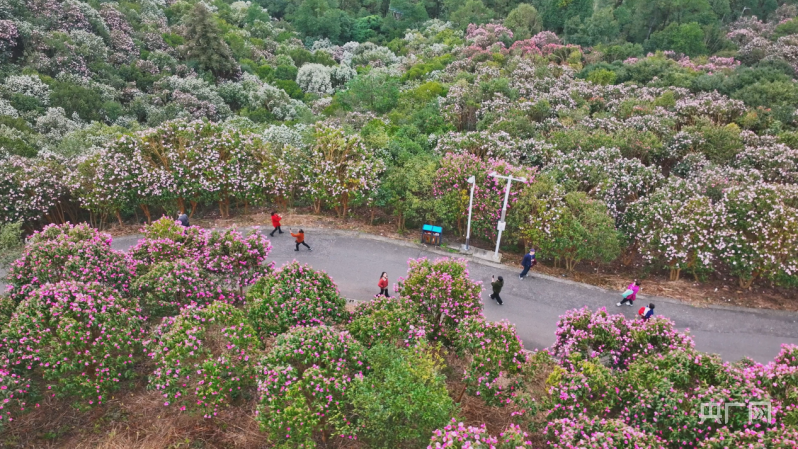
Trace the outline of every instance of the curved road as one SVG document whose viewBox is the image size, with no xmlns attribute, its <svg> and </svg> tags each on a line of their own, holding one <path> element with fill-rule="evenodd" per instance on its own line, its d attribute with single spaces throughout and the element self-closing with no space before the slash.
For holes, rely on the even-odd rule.
<svg viewBox="0 0 798 449">
<path fill-rule="evenodd" d="M 451 256 L 459 257 L 458 253 L 447 253 L 409 242 L 392 240 L 372 235 L 341 231 L 307 229 L 307 242 L 314 250 L 310 253 L 304 247 L 295 253 L 292 237 L 287 233 L 270 238 L 273 246 L 269 259 L 279 266 L 295 259 L 331 274 L 345 297 L 356 300 L 368 300 L 378 292 L 377 281 L 381 271 L 387 271 L 392 284 L 406 273 L 408 258 Z M 518 332 L 528 349 L 549 347 L 553 342 L 558 318 L 565 310 L 588 306 L 594 310 L 604 306 L 612 313 L 621 312 L 632 319 L 638 307 L 615 307 L 621 293 L 533 273 L 524 281 L 519 280 L 514 268 L 487 262 L 470 260 L 469 265 L 470 278 L 483 282 L 487 288 L 492 274 L 504 276 L 505 284 L 502 294 L 504 305 L 500 306 L 488 298 L 489 292 L 483 289 L 484 310 L 486 317 L 492 320 L 506 319 L 516 324 Z M 782 343 L 798 344 L 798 314 L 778 311 L 724 307 L 698 308 L 671 299 L 647 296 L 641 293 L 637 298 L 642 302 L 656 302 L 657 314 L 671 317 L 680 329 L 689 329 L 699 350 L 719 354 L 726 360 L 735 361 L 746 356 L 763 363 L 770 361 L 778 352 Z M 138 235 L 115 238 L 113 246 L 124 251 L 137 242 Z"/>
</svg>

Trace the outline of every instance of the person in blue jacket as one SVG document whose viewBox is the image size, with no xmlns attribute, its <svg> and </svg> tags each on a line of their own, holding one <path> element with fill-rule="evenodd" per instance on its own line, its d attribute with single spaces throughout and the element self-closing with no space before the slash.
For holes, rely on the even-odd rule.
<svg viewBox="0 0 798 449">
<path fill-rule="evenodd" d="M 522 260 L 522 264 L 523 270 L 519 275 L 519 279 L 523 280 L 525 278 L 529 271 L 536 263 L 535 249 L 533 247 L 528 254 L 526 254 Z"/>
</svg>

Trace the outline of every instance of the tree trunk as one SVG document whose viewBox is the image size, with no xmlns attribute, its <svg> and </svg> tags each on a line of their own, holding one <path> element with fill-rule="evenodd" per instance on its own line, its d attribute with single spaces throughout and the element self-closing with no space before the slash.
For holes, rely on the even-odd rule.
<svg viewBox="0 0 798 449">
<path fill-rule="evenodd" d="M 755 273 L 754 271 L 749 279 L 742 278 L 744 277 L 739 277 L 739 286 L 744 289 L 746 289 L 750 288 L 758 276 L 758 274 L 755 270 Z"/>
<path fill-rule="evenodd" d="M 466 383 L 458 396 L 456 403 L 460 403 L 462 399 L 467 388 L 467 384 Z"/>
<path fill-rule="evenodd" d="M 152 222 L 151 219 L 151 217 L 149 209 L 147 205 L 142 204 L 142 205 L 139 206 L 142 208 L 143 212 L 145 215 L 148 224 Z"/>
<path fill-rule="evenodd" d="M 671 281 L 678 281 L 680 277 L 680 274 L 681 268 L 675 267 L 670 267 L 670 275 L 669 277 Z"/>
<path fill-rule="evenodd" d="M 197 204 L 199 204 L 195 201 L 190 201 L 191 206 L 191 210 L 189 214 L 189 218 L 192 218 L 197 208 Z"/>
<path fill-rule="evenodd" d="M 183 198 L 178 198 L 178 207 L 181 215 L 185 213 L 185 202 Z"/>
<path fill-rule="evenodd" d="M 124 225 L 123 224 L 123 223 L 120 212 L 119 210 L 116 210 L 115 213 L 118 220 L 120 226 Z"/>
</svg>

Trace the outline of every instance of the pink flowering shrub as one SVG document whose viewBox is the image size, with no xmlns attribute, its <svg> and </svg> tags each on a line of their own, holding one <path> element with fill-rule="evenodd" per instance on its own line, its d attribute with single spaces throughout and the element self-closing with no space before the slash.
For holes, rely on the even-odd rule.
<svg viewBox="0 0 798 449">
<path fill-rule="evenodd" d="M 315 447 L 314 438 L 319 436 L 326 441 L 328 436 L 346 437 L 342 431 L 353 425 L 347 411 L 347 400 L 354 377 L 363 375 L 367 368 L 364 359 L 364 347 L 347 332 L 341 332 L 324 325 L 314 327 L 296 327 L 277 337 L 274 347 L 264 358 L 258 369 L 258 389 L 260 396 L 257 419 L 271 441 L 279 446 L 302 447 Z"/>
<path fill-rule="evenodd" d="M 555 343 L 551 346 L 551 352 L 567 366 L 571 355 L 578 352 L 585 359 L 600 358 L 605 359 L 608 365 L 617 368 L 623 368 L 637 358 L 642 356 L 693 347 L 694 343 L 690 337 L 677 331 L 674 322 L 666 318 L 654 317 L 648 321 L 634 320 L 627 320 L 622 314 L 610 315 L 603 307 L 594 313 L 585 307 L 581 309 L 568 311 L 561 317 L 557 327 Z"/>
<path fill-rule="evenodd" d="M 430 325 L 427 334 L 431 340 L 449 344 L 457 340 L 457 328 L 461 321 L 473 316 L 478 317 L 482 316 L 481 283 L 469 280 L 466 261 L 461 259 L 440 258 L 432 262 L 425 258 L 408 260 L 408 269 L 407 276 L 399 279 L 401 295 L 415 303 L 419 312 Z"/>
<path fill-rule="evenodd" d="M 798 393 L 798 346 L 783 344 L 779 354 L 773 361 L 765 365 L 755 364 L 745 369 L 746 376 L 768 391 L 771 396 L 785 402 L 788 406 L 788 415 L 792 415 L 793 420 L 798 420 L 798 409 L 795 405 Z"/>
<path fill-rule="evenodd" d="M 230 302 L 235 302 L 242 299 L 238 294 L 224 289 L 211 277 L 201 269 L 197 262 L 186 259 L 179 259 L 173 262 L 161 262 L 151 267 L 148 272 L 136 279 L 133 284 L 131 290 L 140 299 L 142 306 L 149 316 L 159 316 L 174 315 L 178 313 L 181 307 L 193 304 L 201 306 L 209 305 L 215 301 Z"/>
<path fill-rule="evenodd" d="M 248 316 L 256 331 L 263 337 L 284 332 L 294 326 L 311 326 L 325 324 L 331 325 L 347 321 L 348 313 L 345 309 L 346 301 L 340 294 L 332 278 L 324 272 L 314 270 L 306 264 L 302 265 L 295 261 L 285 265 L 276 271 L 262 278 L 247 292 Z"/>
<path fill-rule="evenodd" d="M 489 434 L 483 423 L 480 427 L 467 426 L 453 418 L 452 423 L 434 432 L 427 449 L 449 448 L 456 449 L 519 449 L 532 448 L 532 443 L 526 439 L 528 435 L 517 426 L 512 424 L 497 438 Z"/>
<path fill-rule="evenodd" d="M 462 321 L 457 329 L 458 335 L 455 346 L 459 353 L 470 357 L 470 362 L 464 373 L 464 382 L 469 393 L 481 397 L 488 405 L 503 405 L 511 402 L 520 381 L 518 377 L 528 359 L 523 351 L 523 343 L 516 333 L 515 326 L 506 321 L 490 322 L 480 317 L 469 317 Z"/>
<path fill-rule="evenodd" d="M 173 261 L 177 259 L 198 259 L 206 255 L 209 237 L 209 232 L 198 227 L 184 227 L 177 222 L 167 217 L 163 217 L 158 220 L 141 228 L 144 237 L 128 251 L 132 258 L 138 262 L 137 268 L 140 273 L 145 271 L 151 266 L 163 261 Z"/>
<path fill-rule="evenodd" d="M 720 429 L 717 434 L 701 442 L 697 447 L 703 449 L 751 448 L 794 448 L 798 447 L 798 430 L 793 426 L 786 426 L 782 425 L 776 428 L 754 429 L 746 429 L 739 431 L 733 432 L 725 428 Z"/>
<path fill-rule="evenodd" d="M 31 381 L 5 368 L 0 368 L 0 431 L 4 428 L 6 424 L 11 422 L 17 414 L 24 412 L 26 404 L 27 395 L 31 388 Z"/>
<path fill-rule="evenodd" d="M 667 446 L 655 436 L 648 435 L 615 419 L 608 419 L 588 418 L 583 415 L 576 419 L 559 419 L 548 423 L 544 432 L 549 443 L 549 447 L 553 449 L 590 448 L 646 449 L 662 449 Z"/>
<path fill-rule="evenodd" d="M 725 417 L 727 422 L 717 423 L 712 419 L 701 420 L 700 412 L 702 403 L 747 403 L 753 401 L 769 401 L 772 397 L 761 387 L 756 385 L 745 373 L 722 362 L 718 356 L 704 354 L 688 349 L 645 357 L 633 363 L 625 373 L 617 378 L 617 387 L 619 419 L 651 435 L 655 435 L 670 443 L 671 447 L 695 447 L 700 441 L 709 437 L 723 427 L 733 431 L 749 429 L 760 429 L 772 427 L 783 414 L 780 402 L 773 401 L 773 422 L 758 420 L 749 424 L 747 410 L 742 413 L 730 413 Z"/>
<path fill-rule="evenodd" d="M 100 403 L 119 387 L 119 381 L 133 377 L 134 354 L 140 351 L 145 318 L 141 316 L 136 301 L 97 283 L 61 282 L 53 284 L 45 284 L 28 296 L 20 305 L 2 335 L 3 348 L 14 371 L 24 370 L 41 376 L 47 383 L 47 388 L 57 396 L 81 398 L 91 404 Z"/>
<path fill-rule="evenodd" d="M 145 342 L 146 349 L 157 367 L 150 377 L 150 386 L 163 395 L 165 406 L 174 405 L 183 410 L 193 410 L 202 413 L 207 419 L 215 416 L 219 408 L 226 406 L 235 398 L 242 394 L 242 389 L 255 384 L 255 366 L 254 356 L 259 347 L 259 342 L 253 328 L 247 323 L 245 315 L 238 309 L 226 303 L 216 302 L 207 307 L 187 306 L 176 317 L 166 317 L 153 332 L 152 339 Z"/>
<path fill-rule="evenodd" d="M 131 275 L 128 263 L 123 253 L 112 249 L 110 235 L 102 233 L 86 224 L 74 225 L 67 223 L 63 225 L 50 225 L 31 236 L 21 257 L 12 263 L 8 277 L 10 283 L 9 294 L 14 301 L 19 302 L 43 284 L 65 281 L 96 282 L 114 288 L 122 294 L 127 294 Z"/>
<path fill-rule="evenodd" d="M 394 343 L 400 346 L 413 346 L 421 341 L 426 340 L 425 330 L 428 325 L 424 319 L 424 315 L 420 314 L 414 302 L 401 296 L 389 298 L 383 296 L 379 296 L 372 300 L 359 304 L 353 313 L 347 328 L 354 338 L 369 348 L 376 344 L 383 343 Z"/>
<path fill-rule="evenodd" d="M 272 248 L 268 239 L 257 231 L 245 236 L 236 229 L 229 229 L 221 232 L 213 231 L 209 236 L 203 259 L 200 263 L 207 270 L 219 278 L 221 282 L 237 290 L 242 296 L 244 288 L 252 284 L 272 269 L 272 265 L 264 263 Z"/>
</svg>

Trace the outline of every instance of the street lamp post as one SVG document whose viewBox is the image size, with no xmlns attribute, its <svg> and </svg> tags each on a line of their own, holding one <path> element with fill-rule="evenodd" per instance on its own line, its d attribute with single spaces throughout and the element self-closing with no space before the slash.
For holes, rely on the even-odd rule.
<svg viewBox="0 0 798 449">
<path fill-rule="evenodd" d="M 470 232 L 472 213 L 473 200 L 475 188 L 475 176 L 472 176 L 467 179 L 467 183 L 471 184 L 469 206 L 468 220 L 467 227 L 467 233 L 465 246 L 465 250 L 468 251 L 469 249 L 470 236 Z"/>
<path fill-rule="evenodd" d="M 497 227 L 498 231 L 498 235 L 496 245 L 494 256 L 494 259 L 498 259 L 499 255 L 499 250 L 502 233 L 506 226 L 505 217 L 506 219 L 506 212 L 509 196 L 512 181 L 526 182 L 526 178 L 515 178 L 511 176 L 502 176 L 495 172 L 494 172 L 489 175 L 495 178 L 500 178 L 508 180 L 506 187 L 505 195 L 500 220 Z"/>
</svg>

